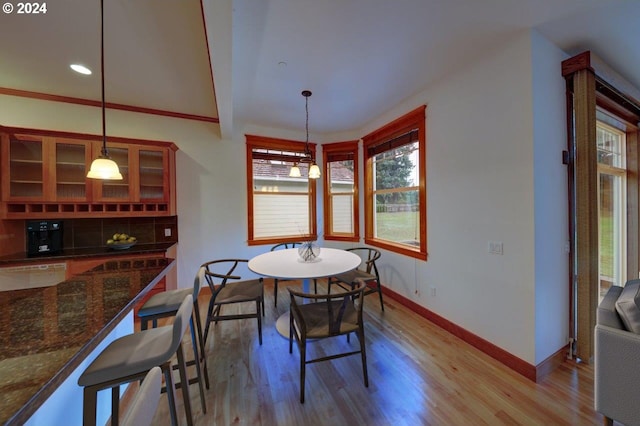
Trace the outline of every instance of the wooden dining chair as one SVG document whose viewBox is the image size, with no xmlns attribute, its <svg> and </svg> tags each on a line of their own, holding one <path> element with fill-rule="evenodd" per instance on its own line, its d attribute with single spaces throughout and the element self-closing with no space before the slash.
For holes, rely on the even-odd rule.
<svg viewBox="0 0 640 426">
<path fill-rule="evenodd" d="M 302 242 L 288 242 L 286 243 L 280 243 L 273 246 L 270 251 L 273 251 L 282 249 L 286 249 L 297 248 Z M 291 279 L 274 278 L 274 306 L 278 307 L 277 306 L 278 284 L 279 282 L 288 281 L 294 281 Z M 317 281 L 318 280 L 314 279 L 314 292 L 317 293 Z"/>
<path fill-rule="evenodd" d="M 234 272 L 240 263 L 248 263 L 247 259 L 220 259 L 207 262 L 201 265 L 205 270 L 204 275 L 212 293 L 208 307 L 204 338 L 205 346 L 211 322 L 252 318 L 256 318 L 257 322 L 260 346 L 262 343 L 262 317 L 264 313 L 263 278 L 246 280 L 242 280 L 241 276 Z M 232 314 L 221 314 L 223 306 L 243 303 L 255 303 L 255 312 Z"/>
<path fill-rule="evenodd" d="M 291 287 L 286 288 L 290 294 L 291 303 L 290 308 L 290 320 L 289 353 L 292 353 L 293 342 L 295 338 L 300 354 L 300 402 L 304 404 L 305 396 L 306 365 L 313 363 L 360 354 L 364 379 L 364 385 L 368 388 L 368 377 L 363 316 L 364 292 L 366 285 L 361 283 L 352 290 L 341 293 L 319 295 L 303 293 Z M 344 335 L 348 337 L 351 333 L 355 333 L 359 342 L 359 349 L 345 352 L 335 353 L 312 359 L 307 359 L 306 351 L 309 340 L 317 340 Z M 310 303 L 304 303 L 304 299 L 310 299 Z"/>
<path fill-rule="evenodd" d="M 346 290 L 353 289 L 358 283 L 362 282 L 366 284 L 364 295 L 378 293 L 381 309 L 384 312 L 384 308 L 381 282 L 376 262 L 381 256 L 380 251 L 374 248 L 368 247 L 357 247 L 345 249 L 362 257 L 362 262 L 358 268 L 329 278 L 327 285 L 328 291 L 330 294 L 332 285 L 337 285 Z"/>
</svg>

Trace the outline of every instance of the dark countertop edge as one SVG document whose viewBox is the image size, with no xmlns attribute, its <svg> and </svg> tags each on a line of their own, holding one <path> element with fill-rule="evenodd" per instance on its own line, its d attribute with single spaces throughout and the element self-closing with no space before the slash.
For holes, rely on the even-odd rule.
<svg viewBox="0 0 640 426">
<path fill-rule="evenodd" d="M 155 287 L 158 282 L 165 276 L 171 268 L 175 267 L 176 263 L 175 259 L 170 259 L 171 261 L 151 282 L 146 288 L 137 295 L 108 323 L 88 342 L 83 346 L 79 350 L 51 379 L 51 380 L 42 387 L 11 417 L 7 421 L 4 426 L 22 425 L 29 420 L 32 416 L 53 393 L 71 374 L 80 364 L 98 345 L 126 316 L 148 291 Z"/>
<path fill-rule="evenodd" d="M 164 252 L 178 242 L 167 242 L 165 243 L 137 244 L 129 249 L 123 250 L 116 250 L 106 247 L 98 247 L 74 249 L 67 249 L 57 254 L 34 256 L 28 256 L 26 252 L 20 252 L 0 257 L 0 267 L 8 267 L 18 263 L 50 263 L 58 261 L 63 261 L 81 258 L 85 258 L 109 256 L 125 256 L 135 254 L 140 254 L 160 252 Z"/>
</svg>

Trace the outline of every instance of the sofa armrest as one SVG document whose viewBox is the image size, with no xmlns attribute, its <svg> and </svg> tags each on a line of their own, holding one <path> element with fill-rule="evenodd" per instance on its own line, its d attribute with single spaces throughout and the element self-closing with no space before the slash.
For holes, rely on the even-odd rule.
<svg viewBox="0 0 640 426">
<path fill-rule="evenodd" d="M 605 416 L 621 422 L 627 425 L 640 425 L 640 377 L 640 335 L 631 332 L 602 325 L 595 325 L 595 376 L 594 399 L 595 410 Z"/>
</svg>

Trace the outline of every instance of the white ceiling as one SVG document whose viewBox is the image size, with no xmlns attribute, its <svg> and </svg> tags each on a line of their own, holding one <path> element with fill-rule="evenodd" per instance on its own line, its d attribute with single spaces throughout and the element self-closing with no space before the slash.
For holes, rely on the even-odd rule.
<svg viewBox="0 0 640 426">
<path fill-rule="evenodd" d="M 304 128 L 304 99 L 300 93 L 305 88 L 314 92 L 309 101 L 309 125 L 311 133 L 329 133 L 353 130 L 467 63 L 523 29 L 534 28 L 571 55 L 589 49 L 640 89 L 640 1 L 634 0 L 201 0 L 105 0 L 105 73 L 107 102 L 193 115 L 206 118 L 218 118 L 224 135 L 247 124 L 299 130 Z M 99 100 L 100 9 L 98 0 L 58 0 L 48 2 L 46 15 L 0 14 L 0 87 L 85 99 Z M 88 65 L 96 72 L 90 78 L 73 73 L 67 66 L 74 61 Z"/>
</svg>

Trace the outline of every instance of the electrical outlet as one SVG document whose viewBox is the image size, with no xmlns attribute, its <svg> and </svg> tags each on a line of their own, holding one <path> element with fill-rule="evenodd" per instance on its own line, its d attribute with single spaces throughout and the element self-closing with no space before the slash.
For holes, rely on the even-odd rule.
<svg viewBox="0 0 640 426">
<path fill-rule="evenodd" d="M 488 244 L 488 252 L 492 254 L 501 255 L 503 254 L 503 243 L 500 241 L 489 241 Z"/>
<path fill-rule="evenodd" d="M 164 231 L 164 236 L 167 237 L 171 237 L 172 233 L 172 232 L 171 228 L 165 228 Z"/>
</svg>

